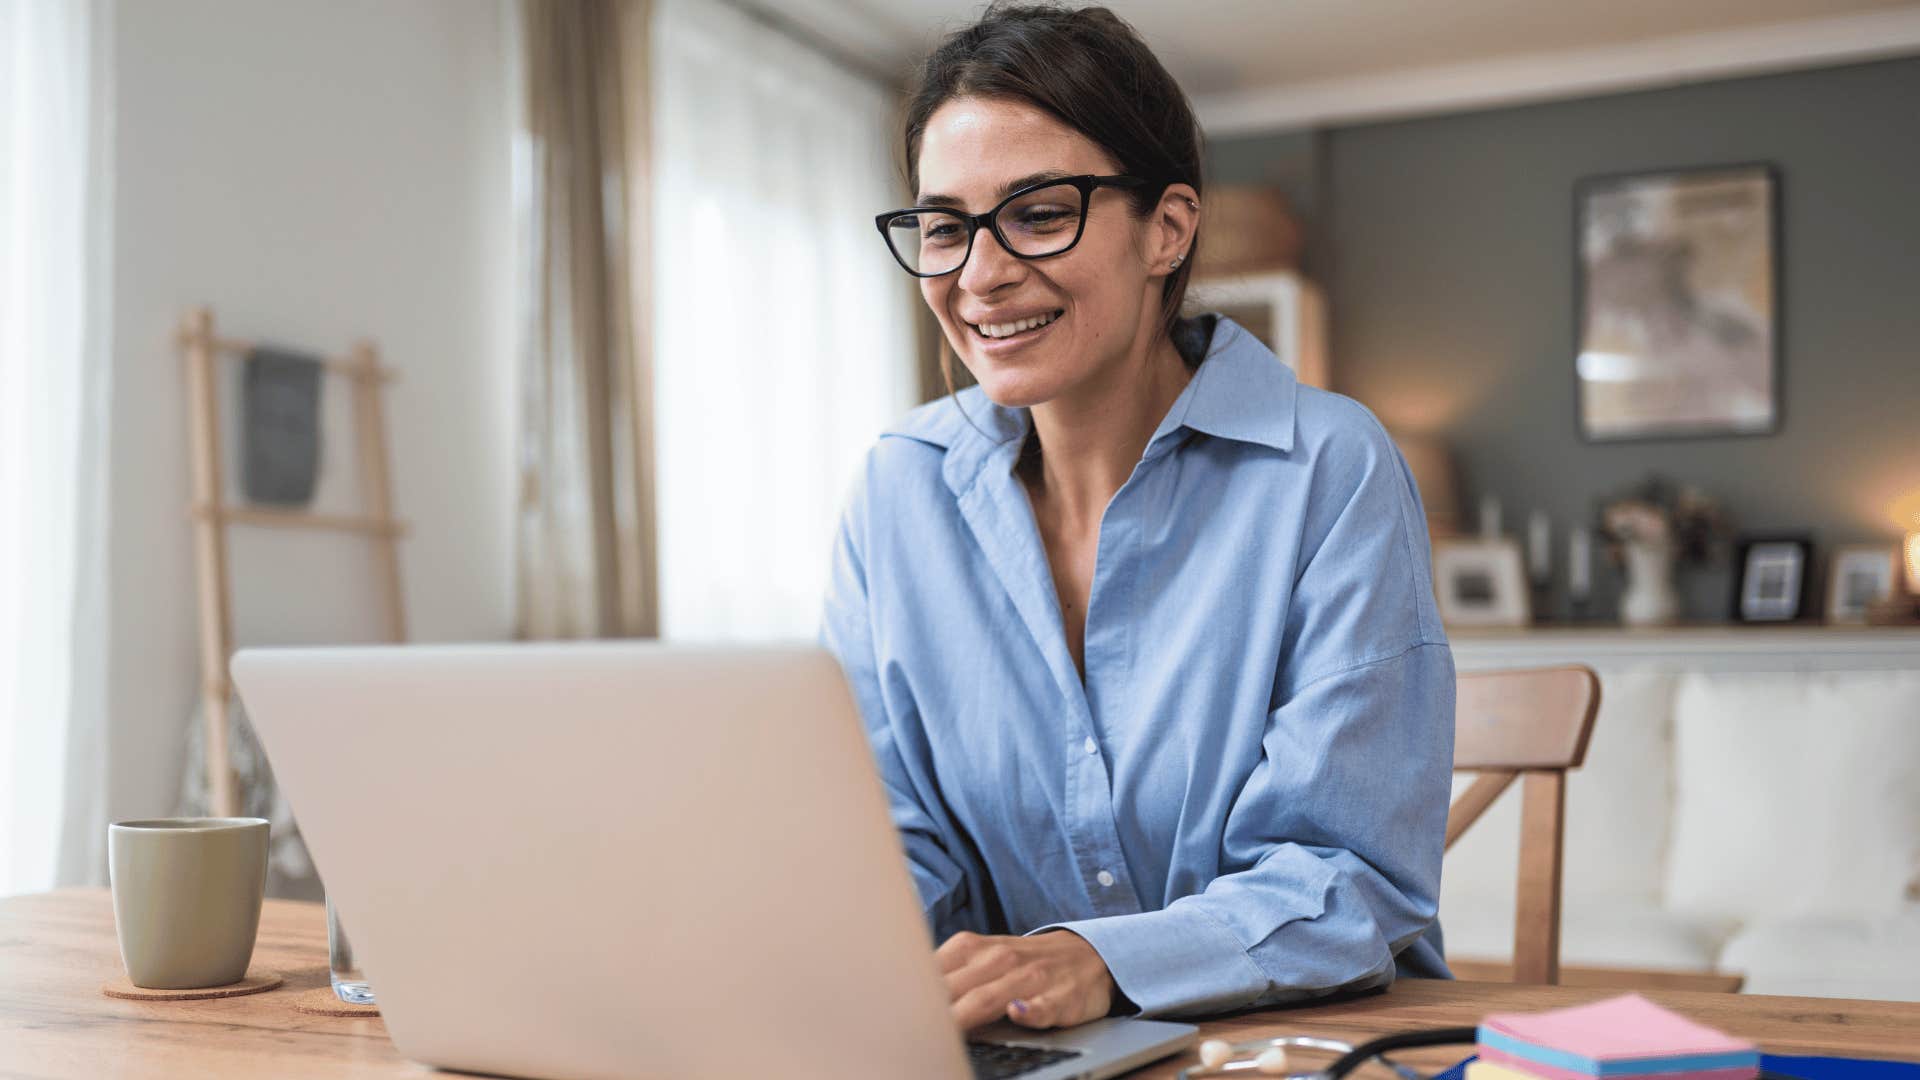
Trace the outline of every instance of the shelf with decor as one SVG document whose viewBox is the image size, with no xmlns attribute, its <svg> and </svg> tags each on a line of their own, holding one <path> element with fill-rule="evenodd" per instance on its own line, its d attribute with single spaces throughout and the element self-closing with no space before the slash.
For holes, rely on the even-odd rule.
<svg viewBox="0 0 1920 1080">
<path fill-rule="evenodd" d="M 1687 671 L 1920 670 L 1920 627 L 1898 627 L 1700 623 L 1647 628 L 1597 624 L 1542 625 L 1520 628 L 1447 628 L 1457 667 L 1463 670 L 1542 666 L 1562 663 L 1621 664 Z"/>
</svg>

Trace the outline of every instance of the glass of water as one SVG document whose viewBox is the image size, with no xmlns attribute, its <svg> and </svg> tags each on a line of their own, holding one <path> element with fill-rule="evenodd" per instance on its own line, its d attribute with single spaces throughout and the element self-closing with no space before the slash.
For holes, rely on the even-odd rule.
<svg viewBox="0 0 1920 1080">
<path fill-rule="evenodd" d="M 350 942 L 343 929 L 330 897 L 326 899 L 331 984 L 336 996 L 343 1002 L 359 1005 L 376 1005 L 374 993 L 361 971 Z"/>
</svg>

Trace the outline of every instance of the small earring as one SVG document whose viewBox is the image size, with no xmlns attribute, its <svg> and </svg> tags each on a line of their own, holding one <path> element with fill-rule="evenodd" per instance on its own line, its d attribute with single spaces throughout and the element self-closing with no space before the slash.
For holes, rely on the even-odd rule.
<svg viewBox="0 0 1920 1080">
<path fill-rule="evenodd" d="M 1171 268 L 1178 269 L 1184 259 L 1184 255 L 1180 256 L 1176 256 L 1171 262 Z"/>
</svg>

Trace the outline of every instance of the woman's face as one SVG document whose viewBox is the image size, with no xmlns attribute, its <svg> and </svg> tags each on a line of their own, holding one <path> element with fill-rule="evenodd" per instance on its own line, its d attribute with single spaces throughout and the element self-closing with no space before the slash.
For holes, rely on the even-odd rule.
<svg viewBox="0 0 1920 1080">
<path fill-rule="evenodd" d="M 1134 216 L 1127 192 L 1116 188 L 1097 188 L 1090 197 L 1085 229 L 1077 244 L 1061 255 L 1025 260 L 1009 254 L 989 229 L 978 230 L 965 265 L 951 274 L 921 279 L 921 292 L 957 355 L 993 402 L 1006 407 L 1033 406 L 1095 385 L 1124 366 L 1131 346 L 1158 325 L 1160 288 L 1171 257 L 1184 251 L 1184 234 Z M 1113 174 L 1121 171 L 1097 144 L 1026 102 L 963 96 L 943 104 L 931 115 L 920 146 L 918 206 L 927 204 L 930 196 L 948 196 L 968 213 L 984 213 L 1037 174 Z M 979 328 L 1052 315 L 1053 322 L 1003 338 L 990 338 Z M 1184 184 L 1168 190 L 1192 194 Z"/>
</svg>

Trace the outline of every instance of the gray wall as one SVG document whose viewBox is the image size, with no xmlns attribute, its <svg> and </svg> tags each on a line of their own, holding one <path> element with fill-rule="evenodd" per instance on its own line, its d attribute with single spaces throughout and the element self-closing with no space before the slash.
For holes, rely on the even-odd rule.
<svg viewBox="0 0 1920 1080">
<path fill-rule="evenodd" d="M 1895 539 L 1892 504 L 1920 488 L 1920 60 L 1910 59 L 1334 130 L 1320 142 L 1320 245 L 1315 261 L 1331 295 L 1336 387 L 1368 404 L 1391 426 L 1442 433 L 1457 452 L 1469 511 L 1482 490 L 1501 497 L 1510 529 L 1535 506 L 1553 515 L 1558 557 L 1567 525 L 1592 520 L 1597 500 L 1656 470 L 1717 496 L 1744 529 L 1811 531 L 1824 556 L 1837 543 Z M 1782 424 L 1775 435 L 1594 444 L 1581 441 L 1575 422 L 1572 190 L 1583 175 L 1750 161 L 1773 162 L 1781 178 Z M 1287 172 L 1298 172 L 1299 135 L 1216 143 L 1215 160 L 1243 176 L 1270 142 Z M 1723 565 L 1682 575 L 1691 616 L 1720 617 L 1726 608 L 1730 569 Z M 1603 594 L 1616 583 L 1598 569 Z"/>
</svg>

